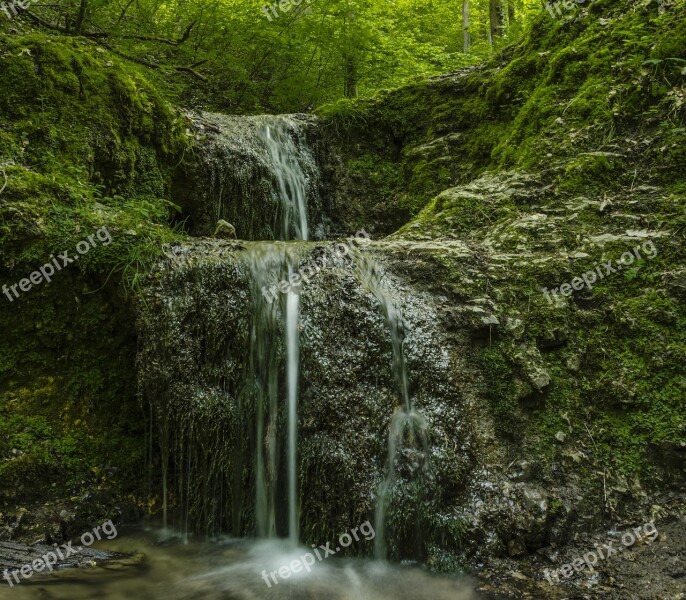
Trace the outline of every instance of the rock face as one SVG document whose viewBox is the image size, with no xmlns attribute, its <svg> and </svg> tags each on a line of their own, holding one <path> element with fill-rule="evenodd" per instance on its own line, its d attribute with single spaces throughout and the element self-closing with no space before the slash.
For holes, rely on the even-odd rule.
<svg viewBox="0 0 686 600">
<path fill-rule="evenodd" d="M 423 458 L 418 444 L 404 452 L 400 481 L 390 498 L 388 539 L 393 558 L 420 558 L 436 568 L 453 568 L 467 555 L 478 561 L 492 556 L 533 557 L 552 544 L 563 545 L 580 531 L 621 517 L 636 519 L 651 506 L 643 489 L 649 484 L 684 485 L 683 381 L 679 359 L 684 353 L 683 274 L 678 262 L 684 229 L 669 213 L 685 199 L 658 182 L 638 182 L 622 161 L 640 158 L 635 152 L 615 146 L 613 151 L 568 147 L 553 161 L 530 148 L 529 162 L 537 167 L 482 170 L 490 159 L 464 98 L 490 75 L 470 70 L 389 94 L 359 106 L 359 125 L 336 136 L 337 115 L 324 116 L 322 127 L 339 151 L 338 162 L 321 166 L 326 180 L 338 182 L 338 199 L 349 196 L 351 209 L 340 218 L 352 228 L 356 218 L 369 218 L 377 232 L 395 233 L 373 244 L 371 252 L 385 268 L 388 283 L 405 314 L 411 395 L 429 423 L 433 472 L 428 480 L 418 476 Z M 156 414 L 165 463 L 177 469 L 171 485 L 178 505 L 192 506 L 187 521 L 212 532 L 226 526 L 241 534 L 255 530 L 255 449 L 240 433 L 257 429 L 250 381 L 243 379 L 253 355 L 255 300 L 262 292 L 250 268 L 252 248 L 194 242 L 175 248 L 165 261 L 163 278 L 147 289 L 148 308 L 141 313 L 141 387 Z M 301 300 L 300 515 L 302 530 L 324 539 L 347 521 L 370 517 L 387 467 L 385 443 L 394 408 L 392 355 L 380 310 L 352 270 L 334 259 L 335 266 L 303 287 Z M 279 398 L 283 398 L 283 344 L 276 335 L 269 344 Z M 325 243 L 290 246 L 300 264 L 332 252 Z M 284 471 L 284 435 L 277 435 L 276 466 Z M 270 426 L 284 432 L 284 406 L 278 405 Z M 283 263 L 275 262 L 272 286 L 289 277 Z M 270 332 L 278 331 L 283 307 L 277 307 Z M 284 499 L 286 482 L 276 479 L 276 498 Z M 284 509 L 277 508 L 276 520 L 283 535 Z M 511 157 L 503 139 L 497 152 Z M 281 293 L 274 293 L 275 305 L 285 301 Z M 665 352 L 654 345 L 655 339 L 665 342 Z M 189 491 L 203 489 L 201 500 Z"/>
<path fill-rule="evenodd" d="M 665 335 L 678 309 L 670 302 L 651 324 L 638 322 L 647 291 L 626 275 L 618 289 L 611 280 L 622 271 L 602 275 L 594 285 L 549 302 L 541 288 L 563 283 L 638 246 L 641 271 L 648 276 L 659 252 L 673 256 L 666 231 L 650 228 L 647 188 L 639 187 L 610 204 L 579 197 L 562 200 L 537 177 L 515 171 L 482 178 L 440 194 L 404 229 L 366 250 L 385 266 L 386 283 L 404 314 L 411 395 L 429 423 L 433 472 L 428 480 L 418 476 L 419 448 L 407 448 L 401 478 L 389 501 L 388 540 L 392 558 L 419 558 L 438 568 L 451 568 L 459 556 L 481 560 L 496 556 L 527 557 L 549 546 L 566 544 L 579 530 L 602 523 L 604 515 L 623 513 L 636 519 L 651 506 L 639 484 L 601 467 L 603 443 L 625 444 L 621 429 L 600 431 L 576 405 L 586 398 L 600 423 L 611 417 L 607 399 L 632 407 L 632 395 L 607 386 L 598 375 L 602 359 L 595 347 L 605 339 L 586 333 L 611 327 L 619 349 L 625 345 L 624 325 Z M 204 480 L 213 492 L 190 497 L 190 521 L 211 531 L 223 524 L 242 534 L 254 529 L 255 484 L 250 474 L 255 452 L 239 432 L 255 430 L 255 415 L 246 414 L 241 398 L 247 385 L 242 375 L 249 350 L 256 288 L 248 264 L 252 248 L 198 242 L 174 248 L 166 260 L 163 279 L 148 290 L 148 310 L 142 314 L 141 386 L 158 416 L 161 435 L 167 436 L 166 456 L 188 456 L 192 467 L 172 482 L 181 499 Z M 299 265 L 327 255 L 332 266 L 302 287 L 301 299 L 300 514 L 302 529 L 323 540 L 350 520 L 371 518 L 387 464 L 385 442 L 396 399 L 389 334 L 378 305 L 357 277 L 353 262 L 333 255 L 333 244 L 295 244 Z M 677 485 L 683 475 L 683 454 L 675 443 L 668 459 L 652 463 Z M 601 301 L 619 303 L 627 312 L 606 314 Z M 470 214 L 464 202 L 490 207 L 485 214 Z M 678 412 L 667 389 L 658 401 Z M 276 362 L 283 361 L 284 347 L 275 342 Z M 273 272 L 273 284 L 287 275 L 282 267 Z M 277 481 L 277 496 L 283 498 L 285 482 Z M 234 489 L 231 501 L 216 490 Z M 678 291 L 666 278 L 666 295 Z M 274 427 L 284 428 L 283 416 L 275 418 Z M 646 433 L 651 440 L 662 434 L 656 429 Z M 282 365 L 276 380 L 283 382 Z M 626 369 L 619 361 L 617 375 Z"/>
<path fill-rule="evenodd" d="M 365 228 L 380 237 L 369 251 L 385 267 L 387 285 L 404 313 L 410 395 L 428 423 L 430 452 L 406 434 L 387 511 L 390 556 L 425 560 L 432 568 L 455 570 L 467 560 L 478 567 L 495 556 L 531 561 L 530 579 L 542 580 L 541 566 L 559 563 L 557 548 L 591 530 L 645 522 L 665 494 L 682 522 L 686 453 L 684 361 L 686 357 L 686 276 L 684 271 L 686 106 L 678 59 L 684 45 L 684 4 L 621 2 L 595 7 L 582 21 L 540 19 L 523 43 L 505 49 L 485 65 L 411 84 L 366 100 L 321 110 L 320 118 L 296 116 L 284 127 L 307 180 L 312 240 Z M 142 88 L 137 74 L 104 95 L 97 87 L 110 59 L 37 35 L 9 37 L 2 67 L 15 82 L 0 89 L 5 105 L 23 104 L 5 131 L 9 154 L 31 153 L 31 167 L 13 164 L 3 196 L 2 268 L 8 282 L 97 222 L 112 228 L 114 245 L 36 292 L 32 302 L 2 305 L 3 345 L 0 536 L 38 536 L 47 521 L 61 534 L 62 499 L 85 520 L 96 506 L 105 514 L 131 491 L 118 482 L 142 484 L 144 432 L 133 382 L 135 349 L 139 348 L 139 388 L 150 409 L 162 456 L 154 455 L 177 525 L 208 531 L 254 532 L 257 512 L 254 467 L 258 441 L 275 457 L 269 478 L 279 532 L 285 521 L 285 455 L 283 293 L 277 287 L 270 321 L 255 327 L 255 302 L 263 295 L 254 275 L 255 254 L 249 244 L 187 239 L 151 270 L 139 311 L 139 339 L 131 328 L 131 312 L 111 286 L 116 268 L 141 279 L 141 259 L 170 239 L 165 198 L 181 203 L 191 234 L 210 235 L 219 218 L 235 224 L 242 238 L 285 238 L 275 225 L 279 210 L 262 119 L 201 114 L 180 125 L 154 89 L 154 120 L 134 92 Z M 326 258 L 331 264 L 302 289 L 299 439 L 300 516 L 304 538 L 324 540 L 374 515 L 379 487 L 388 467 L 388 430 L 398 403 L 391 339 L 379 304 L 344 257 L 335 257 L 328 243 L 293 244 L 289 251 L 299 262 Z M 273 374 L 278 402 L 261 436 L 257 435 L 255 375 L 262 370 Z M 56 135 L 69 141 L 69 151 L 55 155 L 53 136 L 31 135 L 34 116 L 54 106 L 70 108 L 55 112 Z M 84 96 L 63 91 L 75 62 L 87 68 Z M 185 127 L 197 146 L 197 160 L 170 176 L 182 152 Z M 274 286 L 289 277 L 279 245 L 268 276 Z M 22 509 L 25 501 L 41 507 L 55 494 L 49 515 Z M 671 556 L 668 572 L 674 588 L 684 576 Z M 58 407 L 70 427 L 53 427 Z M 98 173 L 86 187 L 80 173 Z M 124 112 L 121 89 L 132 90 Z M 112 131 L 112 114 L 125 117 Z M 66 216 L 54 220 L 53 206 Z"/>
<path fill-rule="evenodd" d="M 211 113 L 188 113 L 198 152 L 198 156 L 187 160 L 175 179 L 174 195 L 187 217 L 187 228 L 192 235 L 211 235 L 215 223 L 220 219 L 228 221 L 236 226 L 244 239 L 291 239 L 295 237 L 316 237 L 317 229 L 322 234 L 324 225 L 323 206 L 320 198 L 321 186 L 316 158 L 308 139 L 315 136 L 316 118 L 304 115 L 237 117 Z M 291 222 L 287 214 L 288 229 L 284 231 L 276 224 L 284 221 L 284 212 L 290 209 L 280 201 L 285 189 L 291 197 L 308 201 L 309 222 L 313 224 L 313 236 L 294 235 L 295 230 L 301 227 L 300 223 Z M 298 177 L 288 177 L 296 172 Z"/>
<path fill-rule="evenodd" d="M 247 373 L 255 373 L 253 339 L 257 332 L 270 336 L 267 350 L 275 355 L 272 365 L 279 403 L 264 434 L 272 427 L 278 428 L 276 488 L 277 533 L 284 533 L 285 484 L 283 466 L 285 452 L 284 357 L 282 297 L 274 300 L 275 329 L 271 335 L 256 327 L 256 305 L 265 289 L 254 285 L 251 260 L 267 246 L 280 253 L 282 245 L 246 243 L 242 251 L 221 243 L 198 242 L 172 248 L 164 266 L 165 278 L 149 291 L 140 320 L 142 347 L 140 358 L 141 388 L 155 413 L 160 434 L 164 436 L 163 456 L 190 459 L 169 485 L 185 498 L 177 506 L 190 505 L 189 523 L 209 532 L 225 528 L 239 535 L 256 531 L 255 451 L 262 441 L 257 434 L 257 402 Z M 299 434 L 298 456 L 301 529 L 312 539 L 326 539 L 353 521 L 373 520 L 377 491 L 386 471 L 389 421 L 400 404 L 390 334 L 377 299 L 361 282 L 355 257 L 337 256 L 335 244 L 298 243 L 297 263 L 327 265 L 301 287 L 300 337 Z M 446 527 L 452 531 L 452 546 L 460 544 L 461 522 L 451 510 L 464 490 L 479 454 L 470 387 L 455 377 L 463 360 L 439 330 L 433 301 L 422 292 L 405 290 L 393 276 L 383 278 L 403 314 L 410 390 L 415 406 L 429 424 L 431 474 L 422 475 L 414 461 L 425 451 L 407 438 L 405 456 L 400 458 L 399 478 L 388 500 L 388 538 L 392 557 L 425 559 Z M 276 285 L 284 273 L 276 264 L 269 280 Z M 366 246 L 362 251 L 383 260 L 382 250 Z"/>
</svg>

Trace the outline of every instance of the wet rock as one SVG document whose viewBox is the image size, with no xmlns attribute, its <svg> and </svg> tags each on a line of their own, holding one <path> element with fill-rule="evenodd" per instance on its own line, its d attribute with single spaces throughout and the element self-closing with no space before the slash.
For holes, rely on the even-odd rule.
<svg viewBox="0 0 686 600">
<path fill-rule="evenodd" d="M 254 534 L 254 525 L 249 519 L 234 525 L 231 512 L 232 502 L 251 508 L 255 500 L 254 487 L 235 474 L 255 474 L 258 390 L 245 383 L 251 365 L 269 359 L 279 399 L 263 432 L 273 431 L 274 440 L 265 440 L 282 454 L 286 441 L 283 367 L 285 358 L 282 294 L 276 292 L 278 301 L 263 303 L 264 293 L 288 276 L 285 253 L 298 264 L 327 264 L 300 289 L 300 369 L 298 415 L 299 492 L 309 500 L 303 503 L 301 524 L 312 540 L 329 539 L 339 530 L 346 530 L 348 520 L 363 522 L 374 512 L 376 496 L 387 469 L 389 430 L 398 412 L 399 394 L 392 339 L 383 305 L 372 289 L 368 267 L 349 258 L 335 256 L 335 245 L 306 242 L 244 243 L 246 249 L 223 253 L 218 245 L 202 240 L 189 244 L 188 252 L 170 251 L 162 270 L 163 278 L 152 281 L 141 316 L 140 381 L 169 435 L 169 450 L 174 456 L 191 454 L 192 472 L 179 474 L 185 481 L 179 489 L 191 490 L 189 524 L 204 531 L 213 521 L 226 528 L 241 527 L 236 533 Z M 384 288 L 402 314 L 402 342 L 408 366 L 410 394 L 422 412 L 413 423 L 426 422 L 431 436 L 429 467 L 421 435 L 407 436 L 394 464 L 398 479 L 389 491 L 388 522 L 404 522 L 407 509 L 420 515 L 411 527 L 389 531 L 387 538 L 391 557 L 424 559 L 427 545 L 437 543 L 445 531 L 435 525 L 435 513 L 453 513 L 476 461 L 474 415 L 467 402 L 468 388 L 456 375 L 464 355 L 454 351 L 440 325 L 435 304 L 428 294 L 407 289 L 399 278 L 384 268 L 384 254 L 371 242 L 359 251 L 376 258 Z M 250 342 L 266 338 L 273 353 L 259 352 Z M 469 315 L 488 316 L 486 309 L 472 305 Z M 278 504 L 286 502 L 281 489 L 274 488 Z M 215 495 L 206 492 L 202 481 L 210 481 Z M 453 536 L 449 543 L 456 549 L 462 539 Z"/>
<path fill-rule="evenodd" d="M 310 215 L 320 217 L 311 221 L 322 221 L 322 200 L 319 195 L 320 175 L 314 151 L 308 143 L 308 137 L 316 127 L 317 119 L 309 115 L 292 115 L 239 117 L 214 113 L 188 113 L 193 131 L 202 143 L 198 144 L 198 153 L 179 169 L 173 185 L 175 198 L 189 217 L 190 233 L 197 236 L 210 236 L 218 217 L 234 225 L 244 239 L 291 239 L 295 237 L 273 229 L 281 210 L 280 195 L 275 166 L 284 156 L 275 156 L 268 146 L 270 139 L 279 138 L 290 157 L 289 168 L 301 169 L 307 182 L 307 190 L 300 190 L 308 196 Z"/>
<path fill-rule="evenodd" d="M 529 481 L 531 480 L 535 466 L 530 460 L 520 460 L 513 463 L 508 473 L 508 477 L 514 482 Z"/>
<path fill-rule="evenodd" d="M 519 365 L 531 384 L 540 392 L 550 384 L 551 379 L 550 375 L 545 367 L 539 349 L 532 345 L 520 345 L 513 351 L 513 359 Z"/>
<path fill-rule="evenodd" d="M 524 539 L 522 537 L 518 537 L 513 539 L 509 541 L 507 545 L 508 551 L 509 556 L 513 557 L 517 557 L 526 556 L 528 552 L 526 546 Z"/>
<path fill-rule="evenodd" d="M 236 239 L 236 231 L 233 225 L 222 219 L 220 219 L 217 223 L 212 237 L 223 239 Z"/>
<path fill-rule="evenodd" d="M 31 546 L 12 542 L 0 542 L 0 571 L 4 572 L 6 570 L 10 572 L 20 569 L 25 565 L 32 565 L 51 552 L 55 559 L 53 569 L 58 570 L 68 568 L 84 568 L 117 560 L 132 559 L 135 555 L 99 550 L 86 547 L 73 545 L 71 553 L 63 548 L 59 547 L 60 553 L 56 552 L 55 546 L 36 544 Z M 7 582 L 0 580 L 0 585 Z M 41 571 L 46 568 L 42 566 Z"/>
</svg>

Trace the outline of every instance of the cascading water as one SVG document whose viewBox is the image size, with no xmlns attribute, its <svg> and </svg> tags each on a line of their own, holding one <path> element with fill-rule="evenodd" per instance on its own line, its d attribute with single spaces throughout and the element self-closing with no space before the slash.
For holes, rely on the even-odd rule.
<svg viewBox="0 0 686 600">
<path fill-rule="evenodd" d="M 195 187 L 187 192 L 198 197 L 199 204 L 193 214 L 192 233 L 210 235 L 218 218 L 234 222 L 239 237 L 272 240 L 248 244 L 241 266 L 229 267 L 230 260 L 224 264 L 231 274 L 248 273 L 252 294 L 251 310 L 244 325 L 249 333 L 244 339 L 245 364 L 230 367 L 244 374 L 240 392 L 228 409 L 234 455 L 229 473 L 223 464 L 207 459 L 215 449 L 203 448 L 199 423 L 186 422 L 175 428 L 171 426 L 172 414 L 158 406 L 158 427 L 162 449 L 163 499 L 166 526 L 168 501 L 186 514 L 180 516 L 181 527 L 188 532 L 190 520 L 213 532 L 221 529 L 224 503 L 223 490 L 230 490 L 231 528 L 236 536 L 252 530 L 262 539 L 285 535 L 294 545 L 299 539 L 298 470 L 298 398 L 300 350 L 299 327 L 300 296 L 294 288 L 266 296 L 262 290 L 273 288 L 293 274 L 297 262 L 287 241 L 307 240 L 309 233 L 308 211 L 318 210 L 318 170 L 305 136 L 313 120 L 305 115 L 238 117 L 206 113 L 191 116 L 205 138 Z M 193 399 L 197 406 L 208 406 L 217 397 L 233 395 L 225 388 L 227 377 L 235 383 L 236 373 L 226 374 L 229 364 L 217 364 L 212 372 L 222 374 L 210 393 Z M 198 484 L 210 495 L 211 501 L 190 501 Z M 247 505 L 246 489 L 254 489 L 254 504 Z M 164 390 L 149 390 L 152 396 L 166 396 Z M 173 315 L 178 299 L 173 298 L 168 309 Z M 255 432 L 246 438 L 245 429 Z M 201 334 L 193 331 L 189 339 Z"/>
<path fill-rule="evenodd" d="M 305 115 L 270 115 L 238 117 L 213 113 L 189 114 L 197 137 L 203 141 L 199 148 L 200 156 L 186 168 L 190 170 L 175 183 L 175 195 L 190 217 L 187 224 L 192 235 L 212 235 L 218 220 L 223 219 L 234 225 L 239 239 L 268 240 L 305 240 L 309 238 L 309 216 L 320 219 L 321 203 L 319 196 L 319 171 L 308 138 L 309 132 L 315 127 L 313 118 Z"/>
<path fill-rule="evenodd" d="M 256 325 L 252 342 L 252 356 L 261 371 L 255 385 L 268 391 L 258 397 L 256 488 L 256 507 L 258 535 L 273 538 L 276 534 L 275 515 L 277 467 L 277 405 L 278 365 L 274 358 L 275 339 L 273 326 L 269 331 L 261 331 Z M 288 117 L 263 117 L 258 133 L 267 153 L 272 174 L 273 192 L 279 197 L 282 239 L 306 240 L 308 236 L 307 199 L 307 176 L 298 159 L 298 152 L 292 132 L 297 129 L 295 121 Z M 299 540 L 299 516 L 297 490 L 298 381 L 299 373 L 299 294 L 290 286 L 285 297 L 285 331 L 287 407 L 287 458 L 288 538 L 294 545 Z M 257 260 L 251 260 L 256 299 L 254 320 L 274 323 L 276 310 L 280 303 L 263 296 L 262 291 L 272 284 L 274 273 L 289 279 L 294 272 L 295 262 L 286 249 L 274 244 L 256 246 Z"/>
<path fill-rule="evenodd" d="M 288 405 L 288 486 L 289 510 L 288 514 L 289 538 L 293 544 L 297 544 L 299 537 L 299 512 L 297 502 L 297 445 L 298 423 L 298 391 L 300 342 L 299 337 L 299 294 L 289 289 L 286 301 L 287 373 Z M 289 278 L 293 273 L 293 262 L 289 262 Z"/>
<path fill-rule="evenodd" d="M 393 356 L 393 368 L 400 395 L 400 403 L 390 422 L 388 442 L 387 469 L 386 476 L 379 486 L 375 512 L 376 535 L 375 542 L 375 558 L 385 559 L 387 555 L 386 540 L 386 514 L 397 476 L 397 463 L 403 450 L 410 447 L 419 448 L 421 452 L 421 467 L 425 474 L 430 472 L 429 449 L 429 431 L 427 422 L 423 415 L 415 409 L 409 391 L 409 378 L 404 347 L 405 331 L 405 323 L 402 314 L 382 284 L 382 273 L 379 265 L 368 256 L 356 251 L 354 255 L 360 278 L 363 284 L 379 301 L 386 324 L 390 332 Z"/>
<path fill-rule="evenodd" d="M 393 534 L 393 556 L 419 556 L 409 539 L 427 521 L 416 513 L 418 488 L 429 487 L 420 476 L 429 472 L 429 432 L 426 418 L 415 408 L 410 389 L 405 344 L 406 326 L 397 304 L 386 289 L 384 275 L 369 253 L 351 247 L 347 259 L 328 246 L 306 244 L 317 176 L 303 136 L 299 117 L 251 117 L 245 118 L 213 116 L 216 133 L 209 155 L 211 219 L 228 216 L 233 200 L 243 204 L 279 201 L 266 220 L 252 230 L 272 241 L 237 242 L 201 240 L 174 250 L 157 315 L 147 314 L 154 333 L 146 338 L 143 382 L 148 397 L 155 399 L 166 483 L 171 505 L 186 512 L 181 518 L 182 526 L 217 533 L 229 525 L 235 537 L 255 533 L 262 538 L 286 538 L 292 547 L 299 541 L 301 519 L 312 537 L 314 517 L 331 509 L 362 522 L 376 509 L 376 557 L 387 556 L 387 530 Z M 370 474 L 365 483 L 376 488 L 375 507 L 368 505 L 375 489 L 360 487 L 347 499 L 324 488 L 315 498 L 311 491 L 316 482 L 337 476 L 354 486 L 356 464 L 366 464 L 359 472 Z M 300 260 L 321 260 L 325 254 L 330 259 L 301 299 L 301 286 L 281 285 L 295 276 Z M 358 415 L 358 427 L 373 430 L 345 435 L 338 425 L 354 415 L 344 400 L 353 388 L 359 402 L 368 402 L 366 419 Z M 374 343 L 337 351 L 336 332 L 358 330 L 363 323 L 362 337 L 372 336 Z M 426 405 L 424 376 L 417 369 L 412 380 L 415 392 Z M 388 463 L 380 485 L 370 475 L 385 451 Z M 390 419 L 388 439 L 378 437 L 378 425 L 387 421 L 390 406 L 397 406 Z M 330 520 L 322 524 L 319 535 L 344 526 Z M 301 318 L 310 331 L 301 348 Z M 363 370 L 369 363 L 377 366 L 369 379 Z M 398 530 L 397 524 L 408 508 L 413 511 Z M 299 494 L 308 490 L 308 502 L 299 506 Z M 364 451 L 364 459 L 353 461 L 351 455 Z M 330 421 L 326 411 L 332 414 L 340 408 L 343 412 Z M 433 416 L 432 435 L 441 427 Z M 390 335 L 391 361 L 385 349 Z"/>
<path fill-rule="evenodd" d="M 260 131 L 262 140 L 268 151 L 278 188 L 278 195 L 282 211 L 281 224 L 281 239 L 286 240 L 292 239 L 303 240 L 308 240 L 307 195 L 308 182 L 303 166 L 298 159 L 299 154 L 294 138 L 293 132 L 297 130 L 297 123 L 290 117 L 284 116 L 266 120 Z"/>
<path fill-rule="evenodd" d="M 272 283 L 272 275 L 282 272 L 283 254 L 276 252 L 274 248 L 258 246 L 248 256 L 253 284 L 253 319 L 250 338 L 250 353 L 248 377 L 246 381 L 247 398 L 252 401 L 252 391 L 256 392 L 254 396 L 256 415 L 255 515 L 257 536 L 262 537 L 274 537 L 276 533 L 276 493 L 278 462 L 277 430 L 278 426 L 278 379 L 279 369 L 278 350 L 279 328 L 279 303 L 269 302 L 260 289 Z M 242 485 L 239 479 L 236 485 Z M 235 496 L 241 497 L 238 491 Z"/>
<path fill-rule="evenodd" d="M 279 483 L 279 376 L 282 365 L 278 350 L 284 338 L 286 397 L 286 479 L 288 539 L 295 544 L 299 536 L 299 516 L 297 492 L 298 381 L 299 377 L 299 293 L 289 289 L 283 301 L 263 292 L 293 274 L 294 258 L 284 243 L 257 243 L 251 248 L 247 258 L 253 283 L 253 322 L 250 341 L 250 367 L 246 387 L 256 390 L 256 463 L 255 467 L 256 487 L 256 529 L 259 537 L 273 538 L 277 536 L 276 511 Z"/>
</svg>

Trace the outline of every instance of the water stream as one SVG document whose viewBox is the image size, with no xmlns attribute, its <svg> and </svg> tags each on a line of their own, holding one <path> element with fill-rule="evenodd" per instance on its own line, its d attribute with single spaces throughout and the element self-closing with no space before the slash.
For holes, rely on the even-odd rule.
<svg viewBox="0 0 686 600">
<path fill-rule="evenodd" d="M 282 310 L 285 327 L 287 410 L 287 508 L 288 538 L 294 546 L 299 540 L 298 480 L 297 461 L 298 427 L 298 392 L 300 343 L 299 336 L 299 292 L 292 287 L 287 290 L 284 303 L 261 292 L 283 280 L 289 280 L 296 268 L 296 262 L 285 246 L 266 242 L 255 247 L 250 262 L 253 275 L 255 306 L 251 347 L 251 380 L 258 388 L 256 484 L 256 510 L 257 532 L 260 537 L 270 538 L 276 536 L 276 512 L 278 471 L 278 379 L 280 366 L 276 352 L 279 332 L 277 321 Z M 277 228 L 283 240 L 306 240 L 308 236 L 307 176 L 298 158 L 299 154 L 294 140 L 298 125 L 290 116 L 264 117 L 257 131 L 259 139 L 265 148 L 269 167 L 272 192 L 279 200 L 281 225 Z"/>
<path fill-rule="evenodd" d="M 48 575 L 38 574 L 11 589 L 6 586 L 0 587 L 0 598 L 19 600 L 91 600 L 96 598 L 110 600 L 347 600 L 475 600 L 476 596 L 465 579 L 432 576 L 418 568 L 346 558 L 340 558 L 317 561 L 308 573 L 304 570 L 268 587 L 261 573 L 275 571 L 312 550 L 308 547 L 295 547 L 282 540 L 253 541 L 226 537 L 213 543 L 191 538 L 185 544 L 180 536 L 170 537 L 168 532 L 150 529 L 122 531 L 116 540 L 96 543 L 98 547 L 124 552 L 144 553 L 146 559 L 138 565 L 128 565 L 128 561 L 85 569 L 66 570 Z"/>
<path fill-rule="evenodd" d="M 298 131 L 298 124 L 292 117 L 284 116 L 266 118 L 264 123 L 260 130 L 260 137 L 268 151 L 272 168 L 272 172 L 277 183 L 278 195 L 282 213 L 281 220 L 281 239 L 286 240 L 294 239 L 301 240 L 308 240 L 308 205 L 307 198 L 308 180 L 296 145 L 294 132 Z"/>
<path fill-rule="evenodd" d="M 403 452 L 409 448 L 418 448 L 421 452 L 421 469 L 424 475 L 430 474 L 429 426 L 425 418 L 415 407 L 409 389 L 409 375 L 404 344 L 407 325 L 397 304 L 383 284 L 383 273 L 380 265 L 357 249 L 353 251 L 361 282 L 378 300 L 387 326 L 390 332 L 393 356 L 393 368 L 399 392 L 399 404 L 391 419 L 388 436 L 388 446 L 386 476 L 379 486 L 375 510 L 375 523 L 377 535 L 375 539 L 374 554 L 377 559 L 387 559 L 387 512 L 397 477 L 397 464 Z"/>
<path fill-rule="evenodd" d="M 288 473 L 288 512 L 289 538 L 294 545 L 299 541 L 299 516 L 297 490 L 298 471 L 297 466 L 298 416 L 298 391 L 300 343 L 299 334 L 299 293 L 292 289 L 288 290 L 286 301 L 286 332 L 288 411 L 288 444 L 287 451 Z M 289 261 L 288 270 L 289 277 L 294 273 L 294 263 Z"/>
<path fill-rule="evenodd" d="M 254 203 L 266 197 L 278 199 L 271 239 L 243 244 L 241 255 L 207 263 L 209 270 L 191 271 L 201 293 L 211 293 L 212 300 L 200 308 L 184 290 L 169 291 L 164 310 L 168 310 L 175 326 L 162 340 L 179 340 L 202 370 L 201 386 L 193 388 L 163 372 L 157 397 L 167 399 L 169 386 L 178 386 L 177 401 L 193 418 L 177 425 L 176 446 L 163 448 L 163 466 L 172 463 L 175 473 L 164 471 L 165 493 L 173 494 L 168 478 L 175 479 L 175 511 L 186 511 L 176 522 L 188 533 L 191 509 L 204 518 L 207 530 L 222 532 L 224 505 L 223 489 L 230 490 L 230 514 L 233 536 L 254 535 L 264 541 L 257 544 L 285 544 L 294 552 L 300 542 L 301 513 L 299 484 L 307 469 L 299 456 L 301 352 L 302 318 L 310 319 L 305 286 L 282 285 L 294 277 L 302 261 L 314 248 L 303 243 L 308 239 L 313 175 L 310 153 L 300 133 L 298 120 L 291 117 L 250 117 L 247 125 L 237 125 L 236 118 L 214 118 L 225 151 L 214 156 L 226 158 L 247 146 L 259 166 L 259 186 L 249 177 L 238 177 L 244 182 L 239 203 L 246 204 L 257 189 L 262 194 L 251 198 Z M 391 372 L 397 392 L 396 409 L 388 423 L 387 453 L 384 478 L 377 487 L 374 503 L 376 537 L 363 554 L 373 550 L 377 559 L 387 559 L 390 533 L 394 531 L 387 522 L 391 504 L 397 517 L 403 510 L 393 503 L 395 493 L 402 489 L 400 480 L 410 481 L 430 474 L 430 434 L 427 420 L 417 408 L 411 390 L 405 343 L 408 327 L 396 298 L 390 292 L 381 266 L 366 251 L 350 247 L 353 270 L 346 275 L 360 291 L 359 297 L 376 315 L 373 326 L 379 329 L 379 310 L 387 331 L 379 330 L 381 345 L 390 340 L 390 357 L 386 356 L 389 385 Z M 368 591 L 364 582 L 373 568 L 363 562 L 343 569 L 342 586 L 347 576 L 359 586 L 358 592 L 340 597 L 383 598 L 385 593 Z M 210 320 L 221 304 L 213 299 L 225 297 L 235 337 L 245 336 L 245 341 L 232 341 L 230 334 L 212 332 Z M 230 209 L 225 185 L 213 186 L 214 219 L 225 216 Z M 170 415 L 176 412 L 173 404 L 161 409 L 160 442 L 169 443 Z M 216 420 L 206 446 L 203 442 L 203 421 L 223 406 L 225 414 Z M 234 450 L 212 459 L 224 431 Z M 229 304 L 235 312 L 243 297 L 250 302 L 246 315 L 231 317 Z M 243 374 L 240 392 L 217 389 Z M 250 281 L 250 290 L 236 294 L 233 279 Z M 311 396 L 320 382 L 307 381 L 310 411 L 317 398 Z M 210 496 L 190 499 L 199 482 Z M 190 389 L 194 396 L 184 403 L 183 389 Z M 341 576 L 335 568 L 328 573 L 335 580 Z M 307 424 L 311 441 L 312 421 Z M 320 312 L 316 320 L 327 319 Z M 159 362 L 159 352 L 151 352 Z"/>
</svg>

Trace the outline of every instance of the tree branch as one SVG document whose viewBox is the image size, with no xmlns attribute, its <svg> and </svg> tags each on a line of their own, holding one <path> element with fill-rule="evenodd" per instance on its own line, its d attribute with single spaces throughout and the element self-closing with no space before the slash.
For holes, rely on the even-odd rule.
<svg viewBox="0 0 686 600">
<path fill-rule="evenodd" d="M 106 32 L 98 33 L 84 33 L 83 35 L 87 37 L 100 38 L 108 38 L 133 39 L 143 41 L 149 41 L 174 46 L 179 46 L 186 42 L 190 36 L 191 31 L 196 23 L 195 21 L 190 24 L 179 39 L 173 40 L 153 36 L 131 35 L 123 35 L 111 34 Z"/>
<path fill-rule="evenodd" d="M 187 66 L 183 67 L 174 67 L 176 71 L 183 72 L 187 72 L 191 74 L 202 81 L 205 82 L 207 81 L 207 78 L 201 74 L 194 70 L 195 69 L 191 66 Z"/>
<path fill-rule="evenodd" d="M 51 30 L 56 31 L 63 33 L 67 33 L 66 29 L 48 22 L 35 15 L 28 10 L 23 10 L 19 15 L 25 15 L 35 22 L 44 27 Z"/>
<path fill-rule="evenodd" d="M 80 35 L 92 39 L 99 40 L 105 38 L 133 39 L 138 40 L 156 42 L 173 46 L 179 46 L 186 42 L 189 38 L 192 30 L 196 23 L 196 20 L 190 24 L 179 39 L 173 40 L 151 36 L 127 35 L 119 35 L 106 32 L 81 32 L 83 21 L 80 10 L 74 33 L 76 35 Z M 33 21 L 46 28 L 66 34 L 71 34 L 67 29 L 50 23 L 44 20 L 27 10 L 21 11 Z M 85 0 L 81 3 L 85 12 Z M 83 18 L 86 18 L 84 13 Z"/>
<path fill-rule="evenodd" d="M 163 43 L 177 47 L 187 41 L 197 21 L 193 21 L 186 29 L 181 37 L 177 40 L 168 40 L 151 36 L 120 35 L 112 35 L 106 32 L 80 32 L 81 36 L 92 40 L 124 59 L 155 70 L 159 70 L 163 67 L 158 64 L 127 54 L 115 48 L 105 41 L 111 38 L 133 39 Z M 25 9 L 22 13 L 41 26 L 68 35 L 72 35 L 67 29 L 50 23 Z M 207 78 L 195 70 L 198 66 L 205 64 L 208 60 L 202 60 L 189 65 L 172 67 L 175 71 L 188 73 L 206 83 Z M 80 25 L 78 20 L 74 31 L 77 32 L 83 26 L 83 19 Z M 82 0 L 81 6 L 84 10 L 83 16 L 85 19 L 85 8 L 88 0 Z"/>
</svg>

